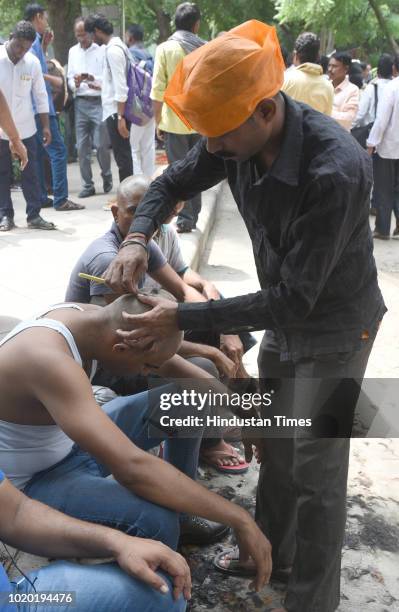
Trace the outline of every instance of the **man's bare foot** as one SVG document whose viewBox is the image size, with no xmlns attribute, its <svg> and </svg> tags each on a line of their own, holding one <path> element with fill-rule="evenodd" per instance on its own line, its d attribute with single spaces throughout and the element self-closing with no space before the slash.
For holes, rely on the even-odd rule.
<svg viewBox="0 0 399 612">
<path fill-rule="evenodd" d="M 218 444 L 210 448 L 201 449 L 200 456 L 200 460 L 218 470 L 223 472 L 242 473 L 248 470 L 248 465 L 245 460 L 233 446 L 227 443 L 223 439 L 218 442 Z"/>
</svg>

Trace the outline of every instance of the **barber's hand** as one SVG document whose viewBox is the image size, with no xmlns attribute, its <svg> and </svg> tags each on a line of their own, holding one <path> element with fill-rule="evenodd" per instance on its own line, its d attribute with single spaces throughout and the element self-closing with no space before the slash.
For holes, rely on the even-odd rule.
<svg viewBox="0 0 399 612">
<path fill-rule="evenodd" d="M 156 570 L 162 570 L 171 576 L 173 583 L 173 595 L 175 600 L 182 594 L 187 601 L 191 598 L 191 579 L 190 570 L 186 561 L 181 555 L 160 542 L 136 537 L 126 536 L 121 540 L 120 552 L 116 555 L 116 560 L 121 568 L 129 575 L 135 577 L 149 585 L 156 590 L 166 594 L 170 588 L 163 578 L 156 573 Z"/>
<path fill-rule="evenodd" d="M 28 156 L 26 148 L 20 138 L 16 138 L 18 139 L 11 140 L 9 144 L 11 154 L 14 159 L 20 159 L 20 167 L 22 172 L 26 166 L 28 162 Z"/>
<path fill-rule="evenodd" d="M 255 564 L 257 569 L 257 573 L 253 582 L 251 583 L 250 588 L 255 588 L 256 592 L 260 590 L 269 582 L 272 570 L 272 548 L 269 541 L 249 515 L 247 520 L 242 522 L 238 528 L 235 528 L 235 533 L 240 552 L 240 561 L 247 561 L 251 557 Z"/>
<path fill-rule="evenodd" d="M 220 350 L 235 363 L 237 368 L 240 366 L 241 361 L 244 351 L 243 345 L 238 335 L 232 335 L 230 334 L 226 335 L 222 334 L 220 337 Z"/>
<path fill-rule="evenodd" d="M 50 145 L 52 140 L 52 137 L 50 129 L 50 128 L 45 127 L 47 128 L 42 128 L 42 137 L 43 145 L 46 147 Z"/>
<path fill-rule="evenodd" d="M 233 361 L 220 350 L 215 347 L 210 355 L 210 358 L 213 362 L 218 370 L 220 375 L 225 376 L 229 378 L 234 378 L 236 374 L 237 367 L 234 361 Z"/>
<path fill-rule="evenodd" d="M 166 299 L 153 296 L 138 294 L 139 301 L 152 306 L 152 310 L 140 315 L 132 315 L 124 312 L 123 317 L 126 323 L 131 327 L 132 331 L 117 330 L 117 333 L 124 341 L 143 348 L 153 341 L 155 343 L 163 338 L 169 337 L 178 331 L 177 318 L 177 303 Z"/>
<path fill-rule="evenodd" d="M 138 289 L 137 282 L 147 270 L 148 260 L 145 250 L 139 245 L 134 244 L 125 247 L 120 250 L 117 256 L 112 262 L 104 274 L 105 283 L 117 294 L 132 293 L 137 293 Z"/>
<path fill-rule="evenodd" d="M 129 131 L 127 128 L 126 121 L 124 117 L 123 117 L 119 119 L 118 120 L 118 131 L 121 137 L 125 139 L 128 139 L 130 135 Z"/>
</svg>

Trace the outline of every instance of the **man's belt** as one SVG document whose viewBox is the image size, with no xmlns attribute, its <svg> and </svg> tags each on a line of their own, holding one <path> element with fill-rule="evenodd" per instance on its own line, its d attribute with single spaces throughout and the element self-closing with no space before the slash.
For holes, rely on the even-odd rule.
<svg viewBox="0 0 399 612">
<path fill-rule="evenodd" d="M 86 95 L 78 95 L 77 94 L 76 99 L 82 99 L 92 101 L 99 101 L 101 100 L 101 96 L 99 95 L 92 96 Z"/>
</svg>

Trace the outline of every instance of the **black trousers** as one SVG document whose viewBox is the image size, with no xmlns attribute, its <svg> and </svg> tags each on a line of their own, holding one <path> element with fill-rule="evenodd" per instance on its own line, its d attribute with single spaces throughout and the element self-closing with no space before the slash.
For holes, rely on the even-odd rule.
<svg viewBox="0 0 399 612">
<path fill-rule="evenodd" d="M 165 135 L 165 147 L 169 163 L 181 160 L 185 157 L 191 148 L 200 140 L 201 136 L 198 134 L 177 134 L 167 132 Z M 195 197 L 187 201 L 184 207 L 178 216 L 177 225 L 183 223 L 193 228 L 195 228 L 201 208 L 201 194 L 197 194 Z"/>
<path fill-rule="evenodd" d="M 40 214 L 41 207 L 40 188 L 37 172 L 37 151 L 36 134 L 30 137 L 22 140 L 28 152 L 28 163 L 21 174 L 21 181 L 23 194 L 26 201 L 26 212 L 28 221 L 32 220 Z M 9 147 L 9 142 L 5 140 L 0 140 L 0 218 L 6 216 L 12 219 L 14 218 L 14 211 L 11 196 L 12 169 L 11 160 L 11 155 Z"/>
<path fill-rule="evenodd" d="M 376 225 L 375 226 L 376 231 L 385 236 L 390 236 L 392 210 L 395 214 L 396 219 L 399 223 L 399 159 L 389 159 L 380 157 L 376 152 L 373 156 L 373 167 L 374 181 L 373 196 L 377 203 Z"/>
<path fill-rule="evenodd" d="M 349 437 L 313 437 L 305 430 L 299 430 L 289 437 L 268 437 L 263 439 L 263 455 L 257 492 L 256 520 L 272 543 L 274 567 L 293 567 L 284 606 L 289 612 L 332 612 L 339 606 L 341 556 L 346 520 L 346 495 L 350 442 Z M 263 389 L 273 388 L 272 414 L 309 418 L 326 429 L 321 435 L 334 435 L 351 425 L 365 370 L 376 332 L 375 330 L 358 351 L 325 355 L 293 362 L 280 362 L 280 355 L 265 335 L 261 345 L 258 362 Z"/>
<path fill-rule="evenodd" d="M 130 142 L 129 138 L 122 138 L 118 131 L 118 124 L 117 113 L 108 117 L 106 120 L 107 127 L 115 159 L 119 172 L 119 180 L 121 183 L 124 179 L 133 174 L 133 166 Z M 126 122 L 128 130 L 130 128 L 130 123 Z"/>
</svg>

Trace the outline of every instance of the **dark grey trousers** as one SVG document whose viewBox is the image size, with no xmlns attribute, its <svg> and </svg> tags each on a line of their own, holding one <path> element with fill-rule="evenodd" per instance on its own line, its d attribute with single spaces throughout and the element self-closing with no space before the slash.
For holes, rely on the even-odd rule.
<svg viewBox="0 0 399 612">
<path fill-rule="evenodd" d="M 165 146 L 169 164 L 184 158 L 192 147 L 200 140 L 201 136 L 198 134 L 177 134 L 167 132 L 165 135 Z M 180 213 L 177 220 L 177 225 L 183 223 L 193 228 L 195 228 L 201 208 L 201 194 L 199 194 L 187 201 L 184 207 Z"/>
<path fill-rule="evenodd" d="M 291 438 L 273 437 L 263 439 L 264 450 L 257 493 L 256 520 L 272 543 L 274 567 L 293 567 L 284 605 L 289 612 L 331 612 L 339 606 L 341 556 L 346 520 L 346 494 L 350 444 L 350 439 L 343 437 L 311 437 L 307 431 L 298 429 Z M 269 344 L 266 335 L 261 345 L 258 362 L 263 388 L 273 388 L 272 413 L 292 417 L 310 417 L 328 432 L 343 430 L 340 425 L 334 426 L 335 411 L 340 423 L 351 424 L 362 381 L 375 335 L 371 334 L 358 351 L 319 356 L 315 359 L 304 359 L 297 362 L 281 362 L 275 346 Z"/>
<path fill-rule="evenodd" d="M 101 175 L 104 180 L 112 180 L 110 145 L 106 124 L 102 122 L 102 116 L 101 95 L 97 98 L 89 99 L 79 97 L 75 98 L 75 120 L 77 149 L 81 175 L 84 188 L 89 189 L 94 186 L 92 174 L 91 164 L 92 146 L 96 148 L 98 161 L 101 169 Z"/>
</svg>

